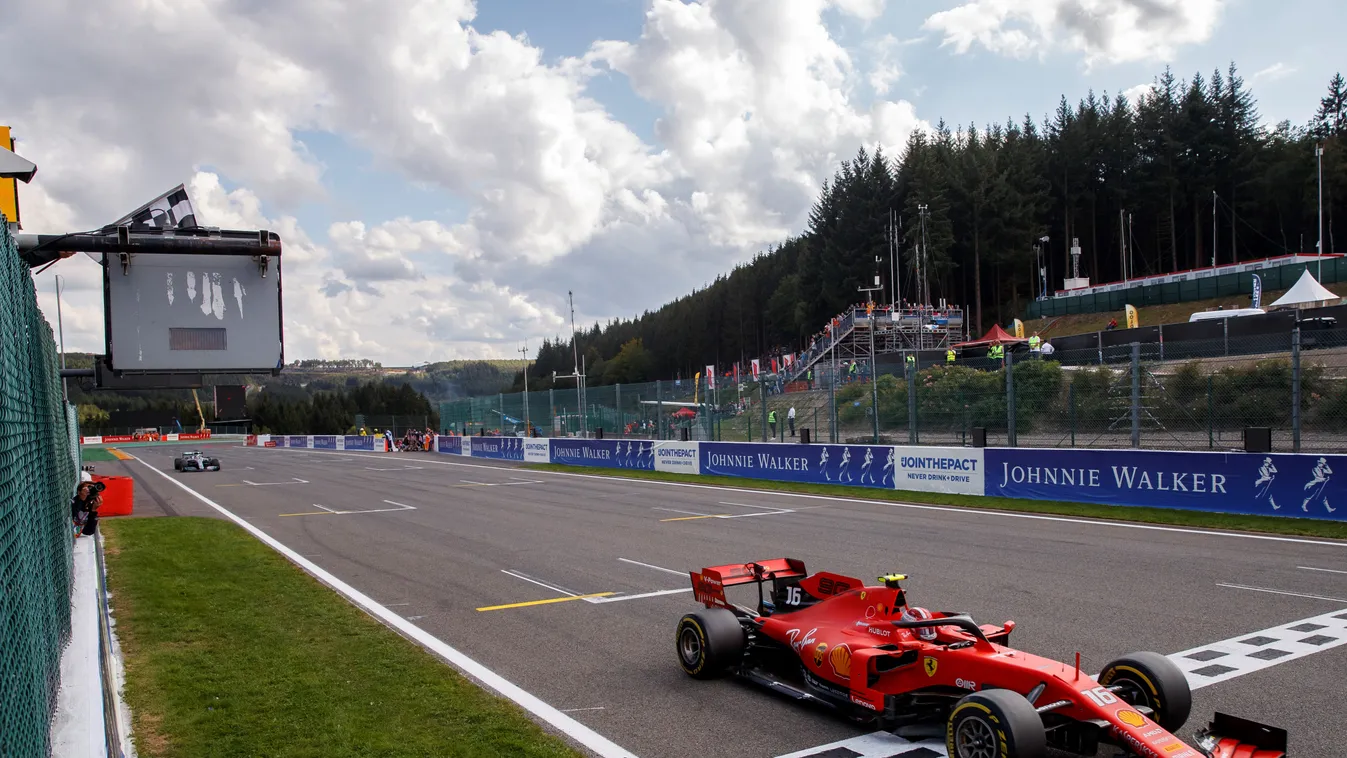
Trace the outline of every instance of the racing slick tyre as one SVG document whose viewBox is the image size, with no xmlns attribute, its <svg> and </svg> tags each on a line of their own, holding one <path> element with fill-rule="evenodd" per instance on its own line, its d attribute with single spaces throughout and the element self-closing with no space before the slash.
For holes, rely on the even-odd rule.
<svg viewBox="0 0 1347 758">
<path fill-rule="evenodd" d="M 742 660 L 746 639 L 745 631 L 733 613 L 728 610 L 716 608 L 684 615 L 678 623 L 676 634 L 676 650 L 680 665 L 687 674 L 698 679 L 710 679 L 722 676 Z"/>
<path fill-rule="evenodd" d="M 1098 679 L 1101 684 L 1110 687 L 1122 685 L 1115 693 L 1128 704 L 1152 708 L 1152 720 L 1170 732 L 1177 732 L 1186 722 L 1191 712 L 1192 698 L 1190 686 L 1186 677 L 1176 664 L 1164 656 L 1153 652 L 1138 652 L 1118 658 L 1104 667 Z"/>
<path fill-rule="evenodd" d="M 183 471 L 183 461 L 180 459 L 175 459 L 174 464 L 175 471 Z"/>
<path fill-rule="evenodd" d="M 1041 717 L 1024 696 L 1005 689 L 991 689 L 964 696 L 954 707 L 947 722 L 946 733 L 947 752 L 950 758 L 1045 758 L 1047 754 L 1047 736 Z"/>
</svg>

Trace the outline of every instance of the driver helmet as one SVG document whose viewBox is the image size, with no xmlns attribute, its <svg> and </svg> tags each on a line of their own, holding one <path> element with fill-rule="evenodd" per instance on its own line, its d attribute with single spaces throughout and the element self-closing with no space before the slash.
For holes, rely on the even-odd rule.
<svg viewBox="0 0 1347 758">
<path fill-rule="evenodd" d="M 933 616 L 930 611 L 922 607 L 906 607 L 901 616 L 901 620 L 907 622 L 921 620 L 931 620 Z M 913 630 L 922 640 L 933 641 L 937 638 L 937 627 L 921 627 Z"/>
</svg>

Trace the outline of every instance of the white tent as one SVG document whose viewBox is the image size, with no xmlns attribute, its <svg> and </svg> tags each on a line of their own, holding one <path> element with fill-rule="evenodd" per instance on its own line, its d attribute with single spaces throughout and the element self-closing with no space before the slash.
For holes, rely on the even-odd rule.
<svg viewBox="0 0 1347 758">
<path fill-rule="evenodd" d="M 1267 307 L 1271 309 L 1280 308 L 1298 308 L 1315 307 L 1332 304 L 1342 299 L 1337 295 L 1323 286 L 1312 276 L 1307 268 L 1295 285 L 1280 298 Z"/>
</svg>

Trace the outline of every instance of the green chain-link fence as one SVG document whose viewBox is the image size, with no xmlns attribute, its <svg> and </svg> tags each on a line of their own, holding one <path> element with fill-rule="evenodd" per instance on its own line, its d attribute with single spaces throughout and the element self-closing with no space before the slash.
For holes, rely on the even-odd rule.
<svg viewBox="0 0 1347 758">
<path fill-rule="evenodd" d="M 868 366 L 853 371 L 839 366 L 836 387 L 832 387 L 832 366 L 818 363 L 808 380 L 787 386 L 721 378 L 713 391 L 688 380 L 592 387 L 579 394 L 573 386 L 528 394 L 502 394 L 441 404 L 441 431 L 513 435 L 523 432 L 525 417 L 541 436 L 603 435 L 661 439 L 792 442 L 807 428 L 814 442 L 870 443 L 878 436 L 884 444 L 967 445 L 984 429 L 988 446 L 1242 450 L 1246 428 L 1271 428 L 1274 450 L 1311 452 L 1338 450 L 1347 444 L 1347 346 L 1335 331 L 1309 330 L 1220 339 L 1109 345 L 1042 355 L 1017 348 L 1002 362 L 973 351 L 946 365 L 944 354 L 892 355 L 879 356 L 878 384 L 871 382 Z"/>
<path fill-rule="evenodd" d="M 63 404 L 52 330 L 39 311 L 29 270 L 20 260 L 4 219 L 0 215 L 0 756 L 43 756 L 49 754 L 49 723 L 59 687 L 60 652 L 69 635 L 72 540 L 68 505 L 77 477 L 77 465 L 71 454 L 71 416 Z"/>
</svg>

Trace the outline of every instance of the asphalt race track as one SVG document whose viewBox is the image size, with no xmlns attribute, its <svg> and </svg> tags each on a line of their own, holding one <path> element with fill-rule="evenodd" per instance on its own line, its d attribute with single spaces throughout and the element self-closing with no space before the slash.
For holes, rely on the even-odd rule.
<svg viewBox="0 0 1347 758">
<path fill-rule="evenodd" d="M 942 610 L 968 611 L 982 623 L 1015 619 L 1014 646 L 1069 662 L 1078 650 L 1089 674 L 1117 655 L 1141 649 L 1175 655 L 1198 688 L 1186 738 L 1217 709 L 1289 729 L 1292 756 L 1340 756 L 1347 734 L 1342 708 L 1347 662 L 1347 542 L 1267 538 L 812 497 L 536 472 L 505 464 L 422 454 L 333 453 L 209 445 L 222 461 L 222 472 L 175 474 L 170 447 L 132 449 L 141 460 L 100 466 L 126 469 L 137 478 L 137 509 L 146 514 L 219 515 L 144 465 L 151 466 L 219 504 L 434 636 L 642 758 L 701 756 L 943 756 L 937 744 L 923 750 L 734 681 L 698 682 L 682 674 L 675 661 L 673 625 L 693 605 L 686 571 L 702 566 L 788 556 L 803 559 L 811 570 L 826 569 L 867 579 L 893 571 L 908 573 L 910 602 Z"/>
</svg>

